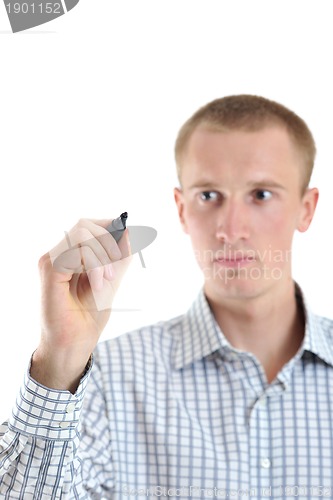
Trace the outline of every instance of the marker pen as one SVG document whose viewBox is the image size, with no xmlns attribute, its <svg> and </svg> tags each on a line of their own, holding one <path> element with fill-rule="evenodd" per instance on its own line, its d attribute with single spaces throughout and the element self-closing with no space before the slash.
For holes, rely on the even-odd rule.
<svg viewBox="0 0 333 500">
<path fill-rule="evenodd" d="M 128 215 L 128 213 L 124 211 L 118 218 L 114 219 L 110 225 L 106 228 L 117 242 L 120 240 L 126 228 L 126 223 Z"/>
</svg>

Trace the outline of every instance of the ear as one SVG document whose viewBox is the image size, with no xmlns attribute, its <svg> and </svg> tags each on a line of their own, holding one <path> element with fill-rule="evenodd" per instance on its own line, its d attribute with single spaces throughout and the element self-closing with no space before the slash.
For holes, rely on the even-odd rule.
<svg viewBox="0 0 333 500">
<path fill-rule="evenodd" d="M 317 188 L 310 188 L 312 189 L 307 189 L 301 201 L 302 205 L 297 227 L 298 231 L 305 232 L 309 227 L 313 218 L 317 204 L 319 196 L 319 192 Z"/>
<path fill-rule="evenodd" d="M 182 188 L 174 188 L 174 197 L 177 207 L 179 219 L 183 229 L 185 233 L 188 233 L 187 225 L 186 225 L 184 213 L 185 210 L 184 195 L 181 189 Z"/>
</svg>

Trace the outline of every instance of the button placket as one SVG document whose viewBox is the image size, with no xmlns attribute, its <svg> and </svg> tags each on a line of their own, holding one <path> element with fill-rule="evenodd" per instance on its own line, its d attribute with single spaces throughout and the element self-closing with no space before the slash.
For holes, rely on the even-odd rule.
<svg viewBox="0 0 333 500">
<path fill-rule="evenodd" d="M 259 398 L 258 403 L 261 408 L 265 408 L 267 405 L 267 399 L 266 395 L 263 395 Z"/>
<path fill-rule="evenodd" d="M 259 491 L 263 488 L 268 490 L 270 486 L 270 479 L 272 463 L 270 457 L 272 452 L 271 447 L 272 446 L 270 437 L 268 408 L 269 402 L 266 388 L 262 386 L 260 387 L 258 383 L 255 399 L 252 402 L 252 414 L 250 422 L 250 463 L 251 487 L 255 491 Z M 253 473 L 251 473 L 251 469 L 253 469 Z"/>
</svg>

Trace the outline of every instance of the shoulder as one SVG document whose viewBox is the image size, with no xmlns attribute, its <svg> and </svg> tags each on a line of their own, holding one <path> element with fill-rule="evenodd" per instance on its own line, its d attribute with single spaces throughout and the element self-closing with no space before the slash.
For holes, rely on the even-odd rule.
<svg viewBox="0 0 333 500">
<path fill-rule="evenodd" d="M 333 340 L 333 319 L 323 316 L 317 314 L 313 314 L 313 316 L 317 329 L 320 329 L 329 340 Z"/>
</svg>

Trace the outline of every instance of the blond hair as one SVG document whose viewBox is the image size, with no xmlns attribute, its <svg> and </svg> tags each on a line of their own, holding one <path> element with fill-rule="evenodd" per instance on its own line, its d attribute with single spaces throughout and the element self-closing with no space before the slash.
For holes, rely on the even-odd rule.
<svg viewBox="0 0 333 500">
<path fill-rule="evenodd" d="M 314 138 L 305 121 L 292 111 L 277 102 L 256 95 L 234 95 L 214 100 L 202 107 L 187 120 L 181 128 L 176 139 L 175 154 L 178 178 L 181 183 L 181 166 L 188 142 L 195 129 L 199 127 L 214 131 L 228 132 L 232 130 L 257 131 L 271 125 L 281 125 L 286 129 L 302 156 L 304 161 L 303 192 L 309 184 L 314 164 L 316 149 Z"/>
</svg>

